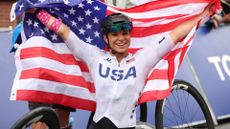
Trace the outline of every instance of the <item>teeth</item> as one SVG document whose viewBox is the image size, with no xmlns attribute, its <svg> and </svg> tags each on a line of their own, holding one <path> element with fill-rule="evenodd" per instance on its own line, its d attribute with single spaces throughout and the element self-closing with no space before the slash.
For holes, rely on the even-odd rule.
<svg viewBox="0 0 230 129">
<path fill-rule="evenodd" d="M 117 43 L 117 45 L 121 46 L 125 45 L 125 43 Z"/>
<path fill-rule="evenodd" d="M 124 46 L 126 44 L 116 44 L 119 46 Z"/>
</svg>

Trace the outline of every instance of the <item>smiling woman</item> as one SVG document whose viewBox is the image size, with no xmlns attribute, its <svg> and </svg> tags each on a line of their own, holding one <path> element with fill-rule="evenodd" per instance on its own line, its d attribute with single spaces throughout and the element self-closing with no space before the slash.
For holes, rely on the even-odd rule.
<svg viewBox="0 0 230 129">
<path fill-rule="evenodd" d="M 119 63 L 124 57 L 126 57 L 128 54 L 128 49 L 130 45 L 131 39 L 130 33 L 132 29 L 132 22 L 129 17 L 128 17 L 123 14 L 119 13 L 115 13 L 106 17 L 102 22 L 101 26 L 103 34 L 104 41 L 105 41 L 108 47 L 109 47 L 112 54 L 115 55 Z"/>
<path fill-rule="evenodd" d="M 118 13 L 111 14 L 105 17 L 101 23 L 101 27 L 104 41 L 110 49 L 109 51 L 102 51 L 95 46 L 85 43 L 66 25 L 59 20 L 52 16 L 44 10 L 39 11 L 36 15 L 39 20 L 48 28 L 56 33 L 64 39 L 65 43 L 75 56 L 84 61 L 89 69 L 96 92 L 96 103 L 97 105 L 94 117 L 89 129 L 134 129 L 136 126 L 136 119 L 135 108 L 137 105 L 139 97 L 145 85 L 146 79 L 150 71 L 157 63 L 164 56 L 183 38 L 186 36 L 203 17 L 211 15 L 211 9 L 213 4 L 210 4 L 203 12 L 189 20 L 182 23 L 176 27 L 168 34 L 162 37 L 156 46 L 150 44 L 141 49 L 134 54 L 128 52 L 131 40 L 132 22 L 128 16 Z"/>
<path fill-rule="evenodd" d="M 145 5 L 144 8 L 155 6 L 139 12 L 140 7 L 135 8 L 134 13 L 130 14 L 130 10 L 125 10 L 122 14 L 118 14 L 115 8 L 105 5 L 98 1 L 86 0 L 77 6 L 71 7 L 61 4 L 57 8 L 53 2 L 54 10 L 50 8 L 50 4 L 46 5 L 47 3 L 43 5 L 46 9 L 42 10 L 38 9 L 36 13 L 25 13 L 24 30 L 27 41 L 34 43 L 28 45 L 39 44 L 38 51 L 34 51 L 34 46 L 24 47 L 20 53 L 25 53 L 23 61 L 34 62 L 39 62 L 34 57 L 40 57 L 40 65 L 28 70 L 24 66 L 20 69 L 24 74 L 18 81 L 23 82 L 32 77 L 38 84 L 42 91 L 35 95 L 34 101 L 40 100 L 41 95 L 49 95 L 49 98 L 41 98 L 43 102 L 54 102 L 69 105 L 75 108 L 89 109 L 95 111 L 91 129 L 103 128 L 118 129 L 122 128 L 133 129 L 136 125 L 136 107 L 139 100 L 144 97 L 146 103 L 150 97 L 153 101 L 155 96 L 161 98 L 165 97 L 169 94 L 173 76 L 178 68 L 186 50 L 183 50 L 173 49 L 180 39 L 185 39 L 185 41 L 177 46 L 190 45 L 197 24 L 204 16 L 209 15 L 210 6 L 202 13 L 205 4 L 194 4 L 194 6 L 198 6 L 194 14 L 188 14 L 187 10 L 181 10 L 181 12 L 171 11 L 172 7 L 165 3 L 153 2 Z M 25 93 L 32 94 L 38 91 L 36 84 L 33 82 L 26 90 L 22 89 Z M 103 20 L 109 19 L 106 23 L 106 33 L 101 33 L 98 39 L 94 34 L 101 31 L 99 23 L 104 23 Z M 129 15 L 134 21 L 141 20 L 143 24 L 138 24 L 132 31 L 132 22 L 125 14 Z M 183 6 L 190 6 L 190 1 L 180 1 L 183 5 L 173 6 L 174 9 Z M 81 27 L 86 31 L 93 32 L 92 35 L 84 35 L 78 31 Z M 150 75 L 150 72 L 158 73 L 159 70 L 164 75 L 159 78 Z M 138 51 L 135 53 L 128 52 L 128 48 L 138 44 L 139 46 L 132 47 Z M 163 16 L 157 15 L 155 9 L 163 10 Z M 131 35 L 140 41 L 135 43 L 130 40 Z M 99 49 L 96 45 L 97 40 L 104 45 Z M 166 67 L 159 68 L 157 64 L 161 63 L 162 60 Z M 169 19 L 160 23 L 159 16 L 164 20 L 166 15 Z M 16 14 L 23 13 L 28 7 L 16 12 Z M 163 82 L 163 85 L 151 85 L 155 82 Z M 104 47 L 107 43 L 111 50 L 106 51 Z M 80 16 L 87 20 L 82 21 L 78 20 Z M 27 21 L 33 21 L 34 25 L 27 24 Z M 53 39 L 53 35 L 61 36 L 57 39 Z M 178 15 L 187 13 L 181 19 Z M 149 80 L 150 84 L 146 89 L 145 85 Z M 27 51 L 33 52 L 28 57 Z M 40 27 L 33 26 L 38 22 Z M 17 96 L 24 93 L 19 93 L 17 88 Z M 46 10 L 55 16 L 52 16 L 44 10 Z M 95 16 L 100 22 L 96 23 Z M 20 10 L 20 3 L 16 8 Z M 27 98 L 22 98 L 16 99 L 27 100 Z M 172 51 L 169 58 L 167 54 Z M 50 87 L 45 85 L 52 85 L 50 83 L 55 84 Z M 17 97 L 12 93 L 12 98 Z M 160 9 L 155 5 L 161 5 Z M 165 13 L 170 11 L 170 15 Z M 60 20 L 54 17 L 60 17 Z M 170 59 L 173 63 L 168 62 Z M 174 1 L 170 1 L 170 5 Z M 82 22 L 83 26 L 79 26 Z M 45 26 L 45 30 L 41 31 Z M 50 31 L 50 35 L 46 34 Z M 84 3 L 84 8 L 81 7 Z M 152 23 L 146 25 L 145 23 Z"/>
<path fill-rule="evenodd" d="M 111 32 L 106 35 L 102 36 L 104 37 L 104 40 L 110 49 L 112 54 L 115 55 L 119 63 L 124 57 L 126 57 L 128 54 L 128 49 L 130 45 L 131 38 L 130 37 L 130 33 L 129 31 L 121 30 L 123 31 L 115 32 Z"/>
<path fill-rule="evenodd" d="M 136 125 L 135 107 L 136 107 L 138 98 L 142 90 L 148 73 L 154 64 L 173 47 L 173 43 L 169 36 L 166 36 L 160 45 L 163 52 L 151 51 L 156 48 L 152 47 L 154 46 L 146 48 L 141 51 L 137 52 L 139 54 L 132 54 L 128 52 L 131 40 L 130 41 L 131 36 L 130 33 L 132 30 L 132 23 L 129 17 L 123 14 L 119 13 L 112 14 L 108 16 L 103 20 L 101 25 L 103 33 L 103 39 L 110 49 L 110 52 L 102 51 L 96 47 L 85 43 L 76 36 L 67 26 L 54 18 L 47 13 L 42 9 L 36 16 L 40 19 L 42 23 L 55 32 L 64 39 L 66 44 L 76 57 L 77 56 L 85 62 L 90 70 L 97 93 L 96 94 L 96 100 L 97 106 L 95 114 L 90 129 L 118 129 L 122 128 L 127 129 L 134 129 Z M 146 55 L 144 59 L 143 59 L 142 55 Z M 134 85 L 138 87 L 133 88 Z"/>
</svg>

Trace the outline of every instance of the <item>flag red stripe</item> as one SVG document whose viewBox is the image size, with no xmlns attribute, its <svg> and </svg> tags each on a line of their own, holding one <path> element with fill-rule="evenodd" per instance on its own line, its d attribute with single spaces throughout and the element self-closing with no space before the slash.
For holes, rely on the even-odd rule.
<svg viewBox="0 0 230 129">
<path fill-rule="evenodd" d="M 170 93 L 171 91 L 171 86 L 170 88 L 166 90 L 148 91 L 144 92 L 141 96 L 141 100 L 140 98 L 138 102 L 139 104 L 147 102 L 154 100 L 158 100 L 166 98 Z"/>
<path fill-rule="evenodd" d="M 80 66 L 83 71 L 89 72 L 87 66 L 79 61 L 76 61 L 74 57 L 70 54 L 61 54 L 56 52 L 55 48 L 50 48 L 36 47 L 32 49 L 23 49 L 21 57 L 22 64 L 24 69 L 21 73 L 20 79 L 26 79 L 20 82 L 26 81 L 24 82 L 31 81 L 28 83 L 33 83 L 33 80 L 40 80 L 43 85 L 47 83 L 55 84 L 66 86 L 66 84 L 75 85 L 77 90 L 81 89 L 75 97 L 71 96 L 65 94 L 54 87 L 51 92 L 55 92 L 53 93 L 41 92 L 35 85 L 34 88 L 39 91 L 27 90 L 21 90 L 24 86 L 19 86 L 17 90 L 18 97 L 15 99 L 29 101 L 27 100 L 61 104 L 72 107 L 89 110 L 95 109 L 96 105 L 94 100 L 95 94 L 95 89 L 92 83 L 86 82 L 85 76 L 80 75 L 80 71 L 74 75 L 68 68 L 68 65 Z M 139 41 L 143 40 L 147 41 L 147 37 L 150 40 L 155 41 L 157 37 L 155 34 L 159 35 L 162 33 L 167 33 L 183 22 L 191 18 L 202 10 L 201 7 L 209 2 L 213 0 L 165 0 L 159 0 L 135 7 L 130 9 L 122 10 L 114 8 L 114 10 L 118 10 L 132 16 L 139 17 L 132 19 L 134 22 L 134 28 L 131 36 L 134 37 L 134 41 Z M 172 82 L 176 73 L 175 73 L 178 69 L 178 64 L 180 65 L 190 45 L 191 38 L 182 48 L 175 48 L 167 55 L 163 57 L 163 63 L 167 63 L 167 65 L 160 66 L 151 73 L 148 79 L 150 83 L 146 83 L 146 87 L 139 101 L 141 103 L 164 98 L 170 94 Z M 35 57 L 45 57 L 38 59 L 42 61 L 45 60 L 52 61 L 49 65 L 54 62 L 55 66 L 49 66 L 50 69 L 40 68 L 41 66 L 34 64 L 37 68 L 29 69 L 33 63 L 29 62 Z M 132 48 L 128 51 L 132 53 L 141 48 L 141 42 L 132 46 L 139 48 Z M 175 12 L 170 12 L 172 8 L 175 9 Z M 69 71 L 71 72 L 64 72 L 60 73 L 60 71 Z M 15 80 L 16 85 L 19 80 Z M 157 14 L 155 15 L 150 15 L 150 13 Z M 46 90 L 49 92 L 49 86 Z M 88 90 L 89 88 L 90 92 L 84 92 Z M 190 8 L 194 6 L 194 10 Z M 111 11 L 107 11 L 107 13 L 111 13 Z M 27 60 L 30 65 L 27 65 Z M 60 68 L 67 68 L 66 70 Z M 59 69 L 56 68 L 60 65 Z M 149 18 L 143 18 L 145 17 L 151 17 Z M 45 62 L 39 62 L 44 64 Z M 179 8 L 183 6 L 184 8 Z M 166 85 L 162 87 L 161 85 Z M 50 81 L 43 81 L 48 80 Z"/>
<path fill-rule="evenodd" d="M 92 83 L 86 81 L 82 76 L 78 76 L 74 75 L 66 74 L 51 70 L 43 68 L 32 68 L 34 69 L 24 70 L 23 70 L 21 74 L 20 79 L 27 79 L 34 78 L 47 80 L 57 82 L 69 84 L 75 86 L 77 86 L 89 89 L 90 92 L 95 93 L 95 89 Z"/>
<path fill-rule="evenodd" d="M 131 53 L 134 53 L 140 49 L 142 48 L 130 48 L 127 50 Z"/>
<path fill-rule="evenodd" d="M 173 15 L 160 17 L 145 18 L 131 18 L 132 22 L 150 22 L 163 19 L 169 19 L 167 20 L 179 18 L 189 15 L 190 14 L 177 14 Z M 107 11 L 107 14 L 105 15 L 109 15 L 115 13 L 112 11 Z"/>
<path fill-rule="evenodd" d="M 181 52 L 179 61 L 179 65 L 181 65 L 183 59 L 187 50 L 188 50 L 189 46 L 185 46 L 190 42 L 191 42 L 192 38 L 193 40 L 194 35 L 192 36 L 191 37 L 186 43 L 185 42 L 184 48 L 179 48 L 175 50 L 170 52 L 170 54 L 165 57 L 164 58 L 168 60 L 169 64 L 168 72 L 169 74 L 169 81 L 171 86 L 172 84 L 175 72 L 175 61 L 174 63 L 175 59 L 175 56 L 180 52 Z M 183 50 L 184 49 L 186 50 Z"/>
<path fill-rule="evenodd" d="M 151 26 L 147 27 L 138 27 L 134 26 L 133 31 L 132 29 L 131 36 L 134 37 L 143 37 L 152 35 L 166 32 L 171 30 L 178 26 L 179 24 L 189 20 L 190 19 L 196 16 L 189 16 L 191 17 L 182 18 L 166 24 L 158 25 Z"/>
<path fill-rule="evenodd" d="M 130 19 L 134 22 L 150 22 L 162 19 L 169 19 L 167 20 L 173 19 L 180 18 L 185 16 L 189 14 L 176 14 L 178 15 L 173 15 L 161 17 L 146 18 L 142 19 L 144 18 L 141 19 L 133 18 Z"/>
<path fill-rule="evenodd" d="M 179 64 L 181 65 L 186 53 L 187 53 L 187 52 L 189 48 L 189 46 L 187 46 L 182 49 L 179 61 L 180 61 Z M 180 67 L 180 66 L 179 65 L 179 67 Z"/>
<path fill-rule="evenodd" d="M 150 76 L 149 75 L 148 80 L 159 79 L 169 80 L 168 79 L 168 70 L 156 69 L 154 69 Z"/>
<path fill-rule="evenodd" d="M 179 62 L 179 67 L 180 69 L 180 65 L 181 65 L 186 53 L 187 53 L 188 49 L 189 49 L 189 45 L 188 44 L 193 40 L 194 36 L 194 33 L 190 38 L 185 44 L 181 50 L 181 52 Z"/>
<path fill-rule="evenodd" d="M 174 80 L 175 68 L 175 61 L 174 63 L 175 59 L 174 61 L 175 57 L 174 55 L 174 58 L 169 60 L 168 61 L 169 66 L 168 69 L 168 76 L 169 78 L 168 79 L 170 87 L 172 86 L 173 78 Z"/>
<path fill-rule="evenodd" d="M 167 20 L 178 18 L 183 17 L 189 14 L 177 14 L 173 15 L 160 17 L 145 18 L 131 18 L 132 22 L 151 22 L 156 20 L 165 19 L 169 19 Z M 114 11 L 107 10 L 106 15 L 109 15 L 115 13 Z"/>
<path fill-rule="evenodd" d="M 85 72 L 89 72 L 87 65 L 83 62 L 75 59 L 73 55 L 71 54 L 60 54 L 51 49 L 43 47 L 32 47 L 28 48 L 25 48 L 21 50 L 20 59 L 26 59 L 36 57 L 43 57 L 60 62 L 66 65 L 78 65 L 80 67 L 81 71 Z"/>
<path fill-rule="evenodd" d="M 179 5 L 188 4 L 192 4 L 207 3 L 211 1 L 215 1 L 213 0 L 156 0 L 158 1 L 153 1 L 142 5 L 140 6 L 136 6 L 128 9 L 120 9 L 115 7 L 111 7 L 114 8 L 116 10 L 123 11 L 125 10 L 125 12 L 130 13 L 137 13 L 150 11 L 166 8 L 175 6 Z"/>
<path fill-rule="evenodd" d="M 60 104 L 74 108 L 78 108 L 86 110 L 95 111 L 96 105 L 95 101 L 88 100 L 74 97 L 68 96 L 67 95 L 44 92 L 40 91 L 28 90 L 17 90 L 17 100 L 23 100 L 33 102 L 42 102 L 56 104 Z M 69 102 L 67 103 L 61 103 L 63 102 Z"/>
</svg>

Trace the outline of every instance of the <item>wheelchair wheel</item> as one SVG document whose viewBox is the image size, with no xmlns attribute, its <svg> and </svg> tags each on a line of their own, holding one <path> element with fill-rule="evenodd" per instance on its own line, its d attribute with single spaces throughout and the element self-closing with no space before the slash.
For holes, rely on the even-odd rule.
<svg viewBox="0 0 230 129">
<path fill-rule="evenodd" d="M 157 101 L 156 105 L 155 114 L 155 124 L 157 129 L 165 129 L 169 128 L 178 129 L 184 128 L 201 129 L 214 129 L 214 123 L 212 119 L 211 114 L 207 105 L 200 93 L 190 84 L 184 81 L 180 80 L 175 80 L 175 81 L 173 85 L 171 95 L 166 98 L 162 100 Z"/>
<path fill-rule="evenodd" d="M 60 127 L 58 119 L 56 113 L 51 109 L 47 107 L 41 107 L 37 108 L 27 113 L 23 116 L 17 121 L 16 122 L 11 128 L 12 129 L 24 129 L 29 128 L 32 123 L 40 121 L 46 123 L 46 125 L 47 125 L 49 129 L 60 129 Z"/>
</svg>

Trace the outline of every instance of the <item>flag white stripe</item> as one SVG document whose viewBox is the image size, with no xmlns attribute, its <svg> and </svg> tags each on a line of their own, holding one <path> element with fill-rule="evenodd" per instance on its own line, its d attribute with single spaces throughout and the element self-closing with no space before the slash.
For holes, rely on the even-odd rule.
<svg viewBox="0 0 230 129">
<path fill-rule="evenodd" d="M 52 43 L 48 40 L 45 38 L 39 36 L 31 38 L 25 43 L 21 44 L 18 50 L 21 50 L 26 48 L 37 47 L 42 47 L 47 48 L 54 51 L 59 54 L 72 54 L 71 52 L 65 43 Z M 152 44 L 159 43 L 157 42 L 163 38 L 161 37 L 163 37 L 169 33 L 170 32 L 163 32 L 165 33 L 160 33 L 153 35 L 143 37 L 139 38 L 133 38 L 131 39 L 131 43 L 130 48 L 143 48 L 143 47 L 148 45 L 150 43 L 154 43 Z M 78 58 L 77 60 L 79 60 Z"/>
<path fill-rule="evenodd" d="M 167 60 L 162 59 L 154 66 L 153 70 L 152 68 L 148 75 L 148 78 L 154 70 L 155 69 L 164 70 L 168 70 L 169 65 Z M 167 81 L 167 80 L 166 79 L 166 81 Z"/>
<path fill-rule="evenodd" d="M 144 92 L 150 91 L 154 91 L 167 90 L 169 88 L 169 84 L 168 81 L 159 79 L 155 79 L 153 80 L 149 80 L 146 85 L 143 91 Z"/>
<path fill-rule="evenodd" d="M 48 48 L 55 51 L 56 52 L 60 54 L 71 54 L 71 52 L 65 43 L 53 43 L 46 38 L 45 37 L 37 36 L 32 37 L 34 38 L 29 38 L 26 42 L 21 44 L 20 47 L 20 49 L 35 47 L 43 47 Z"/>
<path fill-rule="evenodd" d="M 32 57 L 25 59 L 20 60 L 20 54 L 16 51 L 16 60 L 18 70 L 15 79 L 14 86 L 11 93 L 16 93 L 16 88 L 23 89 L 48 92 L 68 95 L 76 98 L 81 98 L 95 101 L 95 94 L 90 93 L 89 89 L 81 87 L 70 85 L 63 83 L 39 79 L 24 79 L 18 80 L 22 69 L 23 70 L 34 68 L 45 68 L 56 71 L 62 73 L 72 75 L 79 75 L 83 77 L 88 81 L 92 82 L 89 72 L 81 72 L 79 66 L 75 65 L 67 65 L 60 62 L 56 60 L 49 59 L 44 57 Z M 143 12 L 137 12 L 131 13 L 121 12 L 128 15 L 132 18 L 134 23 L 134 27 L 148 27 L 152 26 L 159 25 L 163 27 L 167 27 L 166 24 L 182 18 L 189 17 L 194 15 L 200 13 L 207 4 L 208 3 L 200 3 L 182 4 L 178 2 L 179 5 Z M 29 42 L 23 43 L 20 47 L 20 49 L 26 48 L 37 47 L 44 47 L 54 51 L 59 54 L 72 54 L 64 43 L 56 43 L 54 44 L 45 38 L 41 37 L 34 37 L 29 39 Z M 180 48 L 184 47 L 184 44 L 188 42 L 195 33 L 195 27 L 192 32 L 185 38 L 183 42 L 176 46 L 173 50 L 178 50 L 180 51 L 174 58 L 174 63 L 168 65 L 168 61 L 163 59 L 158 62 L 154 69 L 158 69 L 164 71 L 173 68 L 174 73 L 170 73 L 175 75 L 178 70 L 178 67 L 180 62 L 181 54 Z M 130 48 L 142 48 L 146 46 L 150 43 L 154 46 L 162 37 L 166 35 L 170 32 L 162 32 L 162 30 L 157 33 L 154 30 L 154 34 L 150 36 L 139 37 L 135 37 L 131 39 L 131 44 Z M 144 89 L 143 92 L 154 91 L 169 90 L 170 86 L 169 85 L 170 83 L 166 76 L 165 79 L 160 79 L 148 80 Z M 161 18 L 161 20 L 149 21 L 145 18 Z M 107 9 L 115 12 L 119 12 L 113 7 L 109 7 Z M 163 18 L 164 16 L 170 16 L 170 18 Z M 182 17 L 183 13 L 187 16 Z M 162 92 L 159 92 L 159 98 L 161 97 L 160 94 Z M 178 14 L 181 17 L 177 18 Z M 192 44 L 189 42 L 188 46 Z M 170 80 L 174 78 L 169 77 Z M 16 98 L 12 96 L 13 100 Z M 154 70 L 150 71 L 151 74 Z M 37 65 L 33 65 L 34 62 Z M 25 34 L 22 32 L 23 36 Z M 165 94 L 167 95 L 167 91 Z"/>
<path fill-rule="evenodd" d="M 61 63 L 54 60 L 49 59 L 40 57 L 32 57 L 34 58 L 30 58 L 22 60 L 21 59 L 22 64 L 23 64 L 21 68 L 22 70 L 26 70 L 36 68 L 44 68 L 58 72 L 63 74 L 70 75 L 82 76 L 87 82 L 93 82 L 91 77 L 89 73 L 87 72 L 82 72 L 79 67 L 78 65 L 66 65 Z"/>
<path fill-rule="evenodd" d="M 168 61 L 163 59 L 161 59 L 154 67 L 154 69 L 158 69 L 167 70 L 169 66 L 168 63 Z"/>
<path fill-rule="evenodd" d="M 196 12 L 198 13 L 194 13 L 190 15 L 182 16 L 178 18 L 170 19 L 165 19 L 167 18 L 163 19 L 157 20 L 149 22 L 141 22 L 137 21 L 137 22 L 134 21 L 133 23 L 135 27 L 149 27 L 157 25 L 162 25 L 167 24 L 174 21 L 185 18 L 191 17 L 196 15 L 200 13 L 201 12 Z"/>
<path fill-rule="evenodd" d="M 208 4 L 206 3 L 198 3 L 194 4 L 187 4 L 179 5 L 171 7 L 164 8 L 156 10 L 143 12 L 137 13 L 138 12 L 132 13 L 121 11 L 119 11 L 109 6 L 108 5 L 108 10 L 112 11 L 113 12 L 120 12 L 125 14 L 133 18 L 138 19 L 152 18 L 157 17 L 161 17 L 175 15 L 187 14 L 191 14 L 197 12 L 198 10 L 198 12 L 203 10 L 203 8 Z M 175 11 L 179 9 L 180 9 L 180 11 Z M 159 13 L 160 12 L 162 13 Z"/>
<path fill-rule="evenodd" d="M 82 75 L 80 74 L 81 72 L 80 67 L 77 65 L 67 65 L 62 63 L 55 60 L 50 59 L 42 57 L 32 57 L 34 58 L 29 58 L 21 60 L 22 64 L 23 64 L 22 67 L 23 70 L 30 69 L 38 67 L 44 68 L 57 71 L 58 72 L 67 74 L 78 75 Z"/>
<path fill-rule="evenodd" d="M 67 84 L 50 81 L 46 80 L 38 79 L 23 79 L 19 81 L 18 90 L 33 90 L 37 91 L 48 92 L 58 94 L 63 94 L 74 97 L 79 98 L 88 99 L 86 100 L 91 100 L 96 101 L 94 100 L 95 96 L 95 93 L 89 93 L 89 90 L 85 88 L 78 86 L 74 86 Z M 34 83 L 31 83 L 32 82 Z"/>
<path fill-rule="evenodd" d="M 146 46 L 149 46 L 149 43 L 152 43 L 153 45 L 157 43 L 165 36 L 170 32 L 163 32 L 165 33 L 160 33 L 148 36 L 137 38 L 136 37 L 132 38 L 131 37 L 131 41 L 130 48 L 142 48 Z"/>
</svg>

